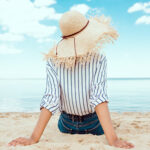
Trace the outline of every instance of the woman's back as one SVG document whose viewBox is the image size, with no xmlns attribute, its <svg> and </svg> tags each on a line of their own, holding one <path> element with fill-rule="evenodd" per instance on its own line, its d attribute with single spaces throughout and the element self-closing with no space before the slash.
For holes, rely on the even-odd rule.
<svg viewBox="0 0 150 150">
<path fill-rule="evenodd" d="M 106 74 L 107 62 L 106 57 L 104 53 L 103 52 L 100 56 L 100 57 L 96 54 L 92 56 L 91 60 L 89 62 L 85 62 L 85 65 L 77 61 L 76 65 L 70 69 L 66 68 L 65 69 L 65 64 L 61 64 L 57 68 L 54 63 L 49 59 L 48 58 L 47 65 L 47 72 L 46 89 L 40 105 L 41 107 L 45 107 L 54 113 L 59 110 L 59 112 L 64 111 L 70 114 L 80 115 L 80 116 L 91 113 L 95 111 L 94 108 L 97 104 L 102 102 L 104 101 L 108 101 L 106 86 L 106 80 L 107 76 Z"/>
</svg>

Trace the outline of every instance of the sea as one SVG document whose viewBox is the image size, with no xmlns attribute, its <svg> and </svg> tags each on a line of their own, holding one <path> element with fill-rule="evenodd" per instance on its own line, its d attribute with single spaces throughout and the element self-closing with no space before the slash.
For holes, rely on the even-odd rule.
<svg viewBox="0 0 150 150">
<path fill-rule="evenodd" d="M 107 83 L 107 91 L 109 99 L 109 104 L 108 104 L 110 112 L 150 112 L 150 78 L 108 78 Z M 45 90 L 46 80 L 44 79 L 0 79 L 0 112 L 40 112 L 39 107 L 40 107 L 40 103 Z"/>
</svg>

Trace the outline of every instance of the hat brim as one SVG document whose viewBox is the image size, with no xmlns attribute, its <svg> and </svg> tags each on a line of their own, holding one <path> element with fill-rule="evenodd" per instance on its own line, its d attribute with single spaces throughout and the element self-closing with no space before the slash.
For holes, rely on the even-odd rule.
<svg viewBox="0 0 150 150">
<path fill-rule="evenodd" d="M 79 58 L 87 56 L 89 54 L 97 53 L 102 47 L 104 44 L 105 43 L 112 42 L 117 39 L 118 35 L 117 31 L 110 25 L 110 21 L 111 19 L 106 17 L 103 15 L 99 17 L 98 16 L 90 17 L 89 19 L 89 23 L 86 28 L 77 34 L 72 37 L 76 37 L 75 38 L 77 57 Z M 67 38 L 60 42 L 58 47 L 57 50 L 57 57 L 56 54 L 56 45 L 55 43 L 46 56 L 48 59 L 49 57 L 55 59 L 55 61 L 62 62 L 66 62 L 68 57 L 68 59 L 73 59 L 75 56 L 74 45 L 73 38 Z"/>
</svg>

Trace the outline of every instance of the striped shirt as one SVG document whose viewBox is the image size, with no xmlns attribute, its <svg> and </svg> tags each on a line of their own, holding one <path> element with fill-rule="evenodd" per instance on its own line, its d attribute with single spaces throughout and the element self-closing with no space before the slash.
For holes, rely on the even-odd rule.
<svg viewBox="0 0 150 150">
<path fill-rule="evenodd" d="M 91 60 L 89 62 L 85 62 L 85 65 L 83 65 L 79 62 L 77 61 L 76 65 L 69 70 L 70 69 L 65 68 L 65 64 L 61 64 L 57 68 L 53 62 L 52 62 L 51 58 L 48 59 L 46 63 L 46 85 L 45 92 L 41 100 L 40 107 L 40 111 L 43 107 L 49 110 L 52 114 L 53 116 L 56 112 L 60 112 L 64 111 L 70 114 L 78 115 L 82 116 L 87 114 L 92 113 L 95 111 L 95 106 L 105 101 L 109 103 L 107 92 L 107 62 L 106 55 L 103 53 L 99 53 L 100 57 L 99 58 L 96 54 L 92 56 Z"/>
</svg>

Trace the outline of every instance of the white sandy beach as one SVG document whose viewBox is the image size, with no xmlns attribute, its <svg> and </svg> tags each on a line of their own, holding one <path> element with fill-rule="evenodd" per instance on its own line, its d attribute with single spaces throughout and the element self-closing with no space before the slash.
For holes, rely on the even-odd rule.
<svg viewBox="0 0 150 150">
<path fill-rule="evenodd" d="M 17 150 L 78 150 L 118 150 L 122 148 L 116 148 L 108 145 L 105 135 L 100 135 L 100 136 L 89 134 L 76 134 L 72 135 L 64 133 L 61 133 L 57 127 L 57 123 L 59 114 L 55 114 L 50 120 L 39 142 L 35 144 L 27 146 L 21 146 L 17 145 L 16 147 L 7 147 L 7 143 L 13 139 L 19 137 L 28 137 L 30 136 L 37 121 L 40 113 L 18 113 L 11 112 L 7 113 L 0 113 L 0 150 L 14 149 Z M 145 113 L 135 112 L 129 112 L 119 113 L 111 112 L 111 117 L 113 121 L 113 125 L 115 129 L 118 136 L 123 139 L 133 143 L 136 147 L 132 150 L 150 150 L 150 112 Z"/>
</svg>

